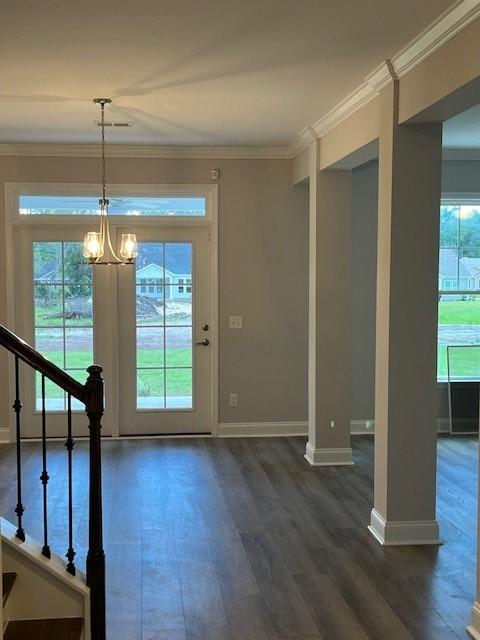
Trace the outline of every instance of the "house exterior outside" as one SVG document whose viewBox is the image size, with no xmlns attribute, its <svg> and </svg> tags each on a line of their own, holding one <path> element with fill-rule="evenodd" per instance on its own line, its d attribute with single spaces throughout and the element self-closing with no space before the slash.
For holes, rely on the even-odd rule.
<svg viewBox="0 0 480 640">
<path fill-rule="evenodd" d="M 137 293 L 143 296 L 157 298 L 164 295 L 163 289 L 165 285 L 165 299 L 170 300 L 186 300 L 190 299 L 192 291 L 192 278 L 191 274 L 180 273 L 178 274 L 164 268 L 154 263 L 151 263 L 137 270 L 136 275 Z"/>
<path fill-rule="evenodd" d="M 472 258 L 466 257 L 458 258 L 458 250 L 455 248 L 441 248 L 440 252 L 439 269 L 439 290 L 444 292 L 450 290 L 454 291 L 459 290 L 463 291 L 472 290 L 472 293 L 480 288 L 480 258 Z M 448 297 L 453 300 L 453 295 Z"/>
</svg>

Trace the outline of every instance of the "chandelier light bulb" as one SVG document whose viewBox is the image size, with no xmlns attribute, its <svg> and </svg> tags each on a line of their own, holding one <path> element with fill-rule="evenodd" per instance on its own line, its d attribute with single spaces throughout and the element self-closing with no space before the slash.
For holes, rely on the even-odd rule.
<svg viewBox="0 0 480 640">
<path fill-rule="evenodd" d="M 138 246 L 135 233 L 129 233 L 127 234 L 122 234 L 120 253 L 121 257 L 125 260 L 131 262 L 138 254 Z"/>
<path fill-rule="evenodd" d="M 84 239 L 83 246 L 83 256 L 90 261 L 94 261 L 99 259 L 104 255 L 104 250 L 101 235 L 99 232 L 87 232 Z"/>
</svg>

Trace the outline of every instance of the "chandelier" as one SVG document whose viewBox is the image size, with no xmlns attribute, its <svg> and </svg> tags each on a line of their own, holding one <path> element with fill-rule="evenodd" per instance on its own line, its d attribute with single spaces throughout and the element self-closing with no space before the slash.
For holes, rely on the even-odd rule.
<svg viewBox="0 0 480 640">
<path fill-rule="evenodd" d="M 138 249 L 136 235 L 133 233 L 122 234 L 119 258 L 113 247 L 111 239 L 108 218 L 108 214 L 109 200 L 106 196 L 106 173 L 105 150 L 105 124 L 104 113 L 106 104 L 111 104 L 111 99 L 107 98 L 97 98 L 92 101 L 100 106 L 101 112 L 101 149 L 102 171 L 102 196 L 99 200 L 100 210 L 100 227 L 99 231 L 90 231 L 85 234 L 83 245 L 83 255 L 92 264 L 119 265 L 132 264 L 138 253 Z M 106 256 L 104 260 L 101 259 Z"/>
</svg>

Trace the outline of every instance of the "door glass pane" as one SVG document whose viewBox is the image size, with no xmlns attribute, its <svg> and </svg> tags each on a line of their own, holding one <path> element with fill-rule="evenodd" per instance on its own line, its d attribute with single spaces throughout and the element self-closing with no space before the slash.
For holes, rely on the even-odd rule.
<svg viewBox="0 0 480 640">
<path fill-rule="evenodd" d="M 84 264 L 81 243 L 65 242 L 35 242 L 33 246 L 34 288 L 35 348 L 58 366 L 83 383 L 87 377 L 86 368 L 93 363 L 93 321 L 92 300 L 93 296 L 91 272 L 91 267 Z M 66 398 L 64 392 L 54 384 L 46 380 L 46 407 L 50 410 L 66 410 Z M 36 408 L 41 410 L 41 376 L 36 376 Z M 72 402 L 73 408 L 80 409 L 79 403 Z"/>
<path fill-rule="evenodd" d="M 192 368 L 171 368 L 166 370 L 166 406 L 168 409 L 191 408 L 192 400 L 191 394 L 192 384 Z"/>
<path fill-rule="evenodd" d="M 137 408 L 171 409 L 176 408 L 193 409 L 193 391 L 192 304 L 193 290 L 192 267 L 192 243 L 139 243 L 139 252 L 136 264 L 136 333 L 137 355 Z"/>
</svg>

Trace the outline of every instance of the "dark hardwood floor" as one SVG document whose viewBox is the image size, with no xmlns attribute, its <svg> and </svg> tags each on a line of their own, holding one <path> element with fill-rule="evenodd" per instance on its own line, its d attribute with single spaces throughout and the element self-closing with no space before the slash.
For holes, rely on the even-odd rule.
<svg viewBox="0 0 480 640">
<path fill-rule="evenodd" d="M 355 467 L 311 468 L 303 458 L 304 439 L 190 439 L 105 441 L 104 446 L 104 514 L 108 588 L 108 640 L 286 640 L 451 640 L 465 637 L 475 593 L 477 439 L 444 437 L 439 440 L 438 479 L 438 513 L 444 545 L 440 547 L 381 548 L 366 531 L 371 507 L 373 439 L 367 436 L 353 438 Z M 66 515 L 65 448 L 52 443 L 49 456 L 49 506 L 52 549 L 63 555 L 67 547 L 64 525 Z M 29 534 L 41 539 L 40 445 L 27 442 L 24 446 L 25 525 Z M 87 445 L 84 441 L 75 448 L 76 541 L 79 566 L 84 565 L 87 528 Z M 0 512 L 13 522 L 15 499 L 14 449 L 10 444 L 0 446 Z"/>
</svg>

